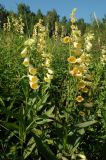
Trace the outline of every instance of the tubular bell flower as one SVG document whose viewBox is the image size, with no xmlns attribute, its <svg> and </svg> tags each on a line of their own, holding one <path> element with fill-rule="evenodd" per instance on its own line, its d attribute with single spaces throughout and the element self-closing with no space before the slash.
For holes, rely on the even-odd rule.
<svg viewBox="0 0 106 160">
<path fill-rule="evenodd" d="M 53 75 L 47 73 L 46 75 L 48 77 L 46 78 L 53 79 Z"/>
<path fill-rule="evenodd" d="M 28 75 L 30 81 L 34 83 L 37 83 L 38 81 L 38 80 L 37 76 Z"/>
<path fill-rule="evenodd" d="M 49 68 L 47 68 L 47 70 L 49 74 L 53 74 L 53 70 Z"/>
<path fill-rule="evenodd" d="M 31 39 L 26 40 L 24 44 L 24 45 L 29 46 L 33 45 L 35 42 L 35 40 L 31 38 Z"/>
<path fill-rule="evenodd" d="M 84 88 L 86 84 L 86 82 L 82 80 L 80 82 L 79 80 L 78 87 L 79 88 Z"/>
<path fill-rule="evenodd" d="M 53 75 L 47 73 L 46 76 L 45 78 L 44 76 L 44 81 L 50 83 L 53 78 Z"/>
<path fill-rule="evenodd" d="M 72 31 L 73 30 L 76 28 L 75 25 L 72 24 L 71 27 Z"/>
<path fill-rule="evenodd" d="M 39 88 L 39 87 L 38 83 L 35 83 L 30 81 L 29 83 L 31 88 L 35 90 Z"/>
<path fill-rule="evenodd" d="M 73 45 L 75 48 L 80 49 L 81 47 L 81 43 L 75 42 L 74 41 Z"/>
<path fill-rule="evenodd" d="M 37 73 L 37 69 L 35 68 L 31 65 L 29 67 L 29 73 L 33 75 L 35 75 Z"/>
<path fill-rule="evenodd" d="M 50 62 L 51 62 L 49 58 L 46 58 L 44 64 L 41 64 L 46 67 L 50 67 Z"/>
<path fill-rule="evenodd" d="M 85 93 L 88 93 L 89 89 L 86 87 L 84 87 L 84 89 L 83 87 L 81 91 Z"/>
<path fill-rule="evenodd" d="M 85 47 L 88 52 L 91 50 L 92 46 L 92 45 L 89 41 L 86 45 L 86 47 Z"/>
<path fill-rule="evenodd" d="M 69 36 L 65 36 L 67 37 L 64 37 L 63 41 L 64 43 L 68 43 L 71 42 L 71 38 Z"/>
<path fill-rule="evenodd" d="M 82 71 L 81 73 L 80 68 L 76 67 L 74 67 L 73 70 L 70 71 L 70 74 L 73 76 L 77 77 L 81 77 L 82 75 Z"/>
<path fill-rule="evenodd" d="M 26 49 L 25 47 L 21 53 L 21 55 L 23 58 L 26 57 L 26 56 L 28 52 L 27 46 Z"/>
<path fill-rule="evenodd" d="M 76 63 L 77 61 L 76 57 L 72 56 L 71 56 L 66 60 L 71 63 Z"/>
<path fill-rule="evenodd" d="M 31 88 L 34 89 L 38 89 L 39 88 L 38 81 L 39 81 L 37 77 L 37 76 L 28 75 L 29 79 L 29 83 Z"/>
<path fill-rule="evenodd" d="M 26 67 L 30 66 L 29 65 L 29 57 L 26 57 L 23 62 L 23 65 Z"/>
<path fill-rule="evenodd" d="M 80 102 L 84 101 L 84 98 L 81 96 L 77 96 L 76 99 L 76 101 L 80 103 Z"/>
</svg>

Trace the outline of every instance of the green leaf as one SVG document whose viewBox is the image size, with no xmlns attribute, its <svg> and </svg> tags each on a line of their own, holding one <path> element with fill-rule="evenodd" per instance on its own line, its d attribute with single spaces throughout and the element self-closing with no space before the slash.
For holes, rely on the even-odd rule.
<svg viewBox="0 0 106 160">
<path fill-rule="evenodd" d="M 53 119 L 54 115 L 52 113 L 54 109 L 54 107 L 51 107 L 50 109 L 45 112 L 45 113 L 48 117 L 52 117 Z"/>
<path fill-rule="evenodd" d="M 31 137 L 31 138 L 28 143 L 27 146 L 27 147 L 24 151 L 23 156 L 25 160 L 32 152 L 36 145 L 34 137 Z"/>
<path fill-rule="evenodd" d="M 87 127 L 94 124 L 98 122 L 99 121 L 93 120 L 91 121 L 89 121 L 81 123 L 76 125 L 76 127 L 82 128 Z"/>
<path fill-rule="evenodd" d="M 42 120 L 37 120 L 36 123 L 39 124 L 43 124 L 48 123 L 54 121 L 51 119 L 40 119 Z"/>
<path fill-rule="evenodd" d="M 106 110 L 103 110 L 102 113 L 104 119 L 106 122 Z"/>
<path fill-rule="evenodd" d="M 82 128 L 78 130 L 78 133 L 81 135 L 83 135 L 85 132 L 84 128 Z"/>
<path fill-rule="evenodd" d="M 34 136 L 36 143 L 37 147 L 39 151 L 42 155 L 44 157 L 45 157 L 46 160 L 57 160 L 57 158 L 56 157 L 47 144 L 45 144 L 41 141 L 40 137 L 39 137 L 34 134 L 32 135 Z"/>
<path fill-rule="evenodd" d="M 76 139 L 73 146 L 71 150 L 71 154 L 73 154 L 76 150 L 80 144 L 81 137 L 80 137 L 76 138 Z"/>
<path fill-rule="evenodd" d="M 42 135 L 42 130 L 34 128 L 32 129 L 33 133 L 34 133 L 38 136 Z"/>
<path fill-rule="evenodd" d="M 5 106 L 5 104 L 1 97 L 0 98 L 0 103 L 4 108 Z"/>
<path fill-rule="evenodd" d="M 34 105 L 34 108 L 38 110 L 36 111 L 40 111 L 43 107 L 47 100 L 49 96 L 48 92 L 47 94 L 46 94 L 42 97 L 41 98 L 38 103 Z"/>
<path fill-rule="evenodd" d="M 36 117 L 26 128 L 26 132 L 27 132 L 31 129 L 32 129 L 34 125 L 35 128 L 36 124 Z"/>
<path fill-rule="evenodd" d="M 14 98 L 14 102 L 13 100 L 10 105 L 7 107 L 7 111 L 10 111 L 14 106 L 13 107 L 15 100 Z"/>
<path fill-rule="evenodd" d="M 7 128 L 7 129 L 16 130 L 18 131 L 19 128 L 18 125 L 17 125 L 14 123 L 12 123 L 0 120 L 0 122 L 3 126 Z"/>
</svg>

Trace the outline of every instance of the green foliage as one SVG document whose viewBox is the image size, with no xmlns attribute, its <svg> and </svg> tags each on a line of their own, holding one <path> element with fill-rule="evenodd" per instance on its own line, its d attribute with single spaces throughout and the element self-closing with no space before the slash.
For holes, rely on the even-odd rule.
<svg viewBox="0 0 106 160">
<path fill-rule="evenodd" d="M 2 5 L 1 3 L 0 6 L 0 31 L 3 27 L 3 25 L 6 21 L 7 23 L 7 17 L 9 13 L 8 12 Z"/>
<path fill-rule="evenodd" d="M 106 44 L 104 33 L 106 33 L 104 22 L 99 22 L 99 27 L 95 30 L 97 23 L 86 26 L 82 18 L 77 23 L 82 32 L 82 35 L 90 30 L 94 32 L 96 38 L 93 43 L 93 47 L 92 52 L 90 52 L 91 59 L 89 69 L 89 73 L 93 75 L 91 89 L 89 93 L 89 99 L 92 101 L 93 105 L 84 106 L 83 103 L 79 103 L 75 101 L 77 93 L 77 80 L 70 75 L 68 70 L 69 66 L 67 60 L 69 56 L 69 46 L 64 44 L 58 39 L 58 41 L 48 37 L 46 41 L 47 49 L 47 53 L 52 53 L 52 62 L 51 66 L 54 72 L 54 77 L 49 85 L 44 82 L 40 82 L 40 86 L 38 90 L 32 91 L 29 85 L 27 77 L 26 69 L 22 64 L 22 59 L 20 54 L 24 46 L 24 42 L 27 38 L 28 30 L 31 35 L 31 26 L 41 18 L 45 20 L 45 24 L 47 23 L 49 28 L 51 25 L 54 32 L 54 25 L 57 20 L 60 25 L 64 25 L 67 29 L 66 34 L 70 33 L 70 21 L 67 21 L 65 17 L 60 21 L 58 16 L 55 10 L 48 12 L 45 17 L 39 9 L 36 15 L 31 12 L 29 7 L 24 4 L 18 4 L 18 14 L 23 14 L 23 20 L 26 25 L 26 34 L 20 36 L 19 34 L 15 34 L 11 32 L 0 32 L 0 118 L 0 156 L 1 160 L 16 160 L 23 159 L 27 160 L 31 159 L 40 160 L 61 160 L 77 159 L 80 152 L 83 154 L 90 160 L 95 159 L 95 160 L 104 159 L 105 155 L 106 137 L 106 68 L 106 64 L 100 63 L 101 50 L 101 46 Z M 44 76 L 41 56 L 33 46 L 31 52 L 30 57 L 33 65 L 38 67 L 38 76 L 40 80 Z M 79 114 L 82 109 L 86 114 L 83 116 Z M 88 98 L 86 94 L 84 94 L 85 100 Z M 29 21 L 30 17 L 32 17 L 33 21 Z M 101 28 L 103 31 L 101 34 Z"/>
<path fill-rule="evenodd" d="M 19 97 L 20 100 L 20 96 L 23 96 L 20 93 L 21 88 L 20 87 L 20 81 L 22 77 L 23 73 L 25 73 L 25 69 L 21 66 L 20 65 L 22 62 L 20 55 L 20 52 L 23 45 L 24 38 L 19 37 L 18 35 L 16 36 L 12 34 L 7 34 L 1 33 L 0 38 L 0 54 L 1 58 L 0 67 L 0 94 L 6 99 L 4 100 L 8 99 L 8 100 L 12 98 L 13 97 Z M 4 37 L 6 36 L 7 38 Z M 10 96 L 11 98 L 9 98 Z"/>
</svg>

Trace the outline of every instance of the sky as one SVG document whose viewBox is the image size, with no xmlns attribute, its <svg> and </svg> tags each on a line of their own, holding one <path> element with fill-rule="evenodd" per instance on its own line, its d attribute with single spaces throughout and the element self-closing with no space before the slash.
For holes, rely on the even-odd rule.
<svg viewBox="0 0 106 160">
<path fill-rule="evenodd" d="M 92 17 L 95 11 L 96 17 L 99 17 L 97 18 L 102 19 L 106 13 L 106 0 L 0 0 L 0 4 L 2 4 L 6 9 L 11 10 L 16 12 L 17 10 L 17 4 L 22 3 L 24 3 L 30 6 L 30 10 L 36 13 L 38 9 L 41 9 L 42 13 L 45 14 L 50 10 L 55 9 L 60 16 L 60 18 L 64 16 L 66 16 L 68 20 L 70 18 L 70 14 L 73 8 L 77 8 L 76 18 L 77 17 L 78 19 L 83 18 L 84 18 L 85 22 L 90 22 Z"/>
</svg>

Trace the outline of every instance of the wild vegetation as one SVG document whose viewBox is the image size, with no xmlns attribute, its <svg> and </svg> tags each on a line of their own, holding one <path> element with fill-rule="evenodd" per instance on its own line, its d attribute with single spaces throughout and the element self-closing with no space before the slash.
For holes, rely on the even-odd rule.
<svg viewBox="0 0 106 160">
<path fill-rule="evenodd" d="M 83 19 L 77 20 L 75 15 L 76 9 L 72 10 L 69 22 L 64 16 L 61 21 L 55 10 L 49 12 L 44 16 L 40 10 L 36 14 L 30 11 L 30 8 L 24 4 L 18 4 L 18 13 L 8 12 L 1 4 L 0 9 L 0 79 L 0 157 L 1 160 L 49 160 L 100 160 L 105 160 L 106 134 L 106 54 L 106 42 L 105 38 L 106 28 L 105 16 L 101 21 L 96 18 L 89 24 L 85 23 Z"/>
</svg>

